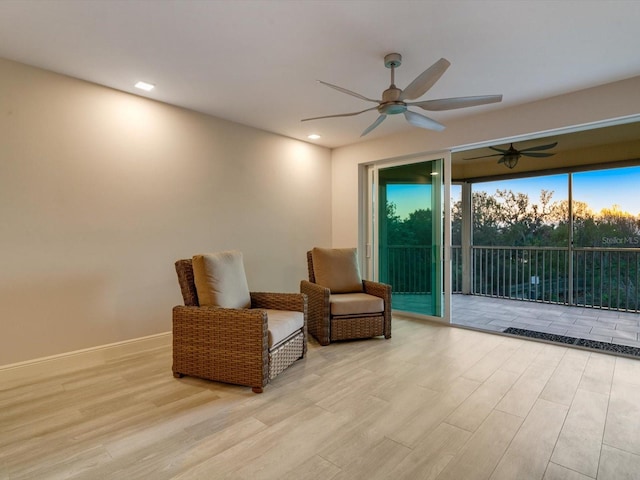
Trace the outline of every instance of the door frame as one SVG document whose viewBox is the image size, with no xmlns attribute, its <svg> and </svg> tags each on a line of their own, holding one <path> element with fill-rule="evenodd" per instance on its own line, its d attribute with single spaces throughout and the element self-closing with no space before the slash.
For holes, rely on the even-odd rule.
<svg viewBox="0 0 640 480">
<path fill-rule="evenodd" d="M 442 317 L 403 311 L 403 315 L 447 324 L 451 324 L 451 196 L 451 150 L 441 150 L 405 157 L 378 161 L 362 165 L 360 176 L 359 245 L 361 253 L 361 265 L 364 277 L 370 280 L 378 281 L 378 225 L 377 217 L 378 207 L 378 173 L 381 168 L 386 168 L 438 160 L 442 160 L 443 168 L 442 195 L 442 208 L 444 213 L 442 222 L 443 236 L 440 257 L 442 264 L 442 296 L 443 302 Z"/>
</svg>

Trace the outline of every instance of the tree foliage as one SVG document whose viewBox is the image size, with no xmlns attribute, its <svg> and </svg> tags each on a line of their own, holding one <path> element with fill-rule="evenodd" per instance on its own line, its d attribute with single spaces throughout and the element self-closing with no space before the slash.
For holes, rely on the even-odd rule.
<svg viewBox="0 0 640 480">
<path fill-rule="evenodd" d="M 398 246 L 402 245 L 423 246 L 432 244 L 432 217 L 430 209 L 418 209 L 410 213 L 406 219 L 402 219 L 396 212 L 396 205 L 392 202 L 387 202 L 386 207 L 387 216 L 386 220 L 387 238 L 387 244 Z"/>
<path fill-rule="evenodd" d="M 569 244 L 569 209 L 567 200 L 553 201 L 553 191 L 541 190 L 539 201 L 534 204 L 527 194 L 508 190 L 497 190 L 493 196 L 483 191 L 473 193 L 473 244 L 481 246 L 548 246 L 563 247 Z M 616 205 L 596 213 L 585 202 L 573 201 L 574 247 L 633 247 L 638 246 L 640 231 L 640 217 L 623 211 Z M 459 201 L 454 207 L 453 222 L 461 220 Z"/>
<path fill-rule="evenodd" d="M 568 199 L 553 201 L 553 191 L 541 190 L 538 201 L 534 203 L 526 193 L 498 189 L 493 195 L 483 191 L 473 192 L 473 244 L 479 246 L 541 246 L 566 247 L 569 241 L 569 216 Z M 595 213 L 586 202 L 573 201 L 574 232 L 574 247 L 640 247 L 640 216 L 623 211 L 617 204 Z M 430 209 L 417 209 L 403 219 L 397 214 L 396 205 L 389 201 L 386 206 L 387 245 L 432 245 L 432 217 Z M 461 245 L 462 232 L 462 202 L 458 201 L 452 204 L 452 245 Z"/>
<path fill-rule="evenodd" d="M 535 203 L 524 193 L 498 189 L 493 195 L 483 191 L 473 192 L 473 246 L 506 247 L 485 251 L 484 255 L 497 255 L 496 259 L 484 262 L 483 277 L 478 279 L 479 271 L 474 272 L 475 284 L 481 285 L 481 290 L 491 295 L 512 297 L 514 290 L 517 296 L 526 293 L 529 300 L 534 298 L 527 283 L 529 277 L 543 275 L 541 282 L 545 282 L 544 296 L 535 300 L 565 302 L 568 296 L 567 287 L 566 257 L 561 261 L 545 254 L 543 249 L 514 251 L 512 247 L 558 247 L 566 253 L 570 240 L 569 204 L 567 199 L 553 201 L 553 191 L 541 190 L 539 198 Z M 640 309 L 637 293 L 638 257 L 636 252 L 628 251 L 624 254 L 604 251 L 597 254 L 588 249 L 575 252 L 574 293 L 575 301 L 612 308 Z M 431 210 L 418 209 L 403 219 L 397 213 L 395 204 L 389 202 L 386 206 L 386 247 L 397 247 L 388 265 L 389 278 L 393 280 L 395 292 L 416 292 L 414 277 L 425 277 L 422 289 L 430 291 L 431 282 L 426 271 L 416 272 L 416 265 L 428 264 L 427 260 L 418 261 L 417 254 L 433 244 L 432 219 Z M 587 203 L 573 200 L 573 247 L 621 248 L 640 247 L 640 216 L 625 212 L 617 204 L 595 213 Z M 462 201 L 452 203 L 452 245 L 460 245 L 462 237 Z M 509 284 L 502 276 L 508 272 Z M 461 276 L 461 270 L 454 273 Z"/>
</svg>

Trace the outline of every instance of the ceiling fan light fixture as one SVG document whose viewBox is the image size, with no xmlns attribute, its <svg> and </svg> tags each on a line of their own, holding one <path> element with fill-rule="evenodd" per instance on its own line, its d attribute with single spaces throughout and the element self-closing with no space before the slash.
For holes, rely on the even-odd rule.
<svg viewBox="0 0 640 480">
<path fill-rule="evenodd" d="M 505 154 L 503 163 L 509 168 L 512 169 L 516 166 L 521 155 L 517 154 L 513 154 L 515 155 L 506 155 Z"/>
<path fill-rule="evenodd" d="M 380 114 L 390 115 L 404 113 L 407 109 L 407 105 L 403 102 L 390 102 L 388 103 L 382 104 L 377 108 Z"/>
</svg>

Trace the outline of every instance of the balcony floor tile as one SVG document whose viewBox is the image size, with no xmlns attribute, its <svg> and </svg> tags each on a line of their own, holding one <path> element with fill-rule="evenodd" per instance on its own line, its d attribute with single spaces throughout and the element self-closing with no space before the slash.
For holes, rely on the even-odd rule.
<svg viewBox="0 0 640 480">
<path fill-rule="evenodd" d="M 540 303 L 470 295 L 454 294 L 452 298 L 452 324 L 490 331 L 502 331 L 509 327 L 590 340 L 611 343 L 640 348 L 640 313 L 607 311 L 599 309 Z"/>
</svg>

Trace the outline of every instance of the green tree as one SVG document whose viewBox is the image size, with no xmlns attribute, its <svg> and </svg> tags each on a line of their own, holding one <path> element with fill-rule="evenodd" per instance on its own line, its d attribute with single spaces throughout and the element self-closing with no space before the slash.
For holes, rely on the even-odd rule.
<svg viewBox="0 0 640 480">
<path fill-rule="evenodd" d="M 549 245 L 553 240 L 554 224 L 547 219 L 553 209 L 552 198 L 553 192 L 542 190 L 539 203 L 532 204 L 527 194 L 508 190 L 497 190 L 494 195 L 481 191 L 473 192 L 473 245 L 494 246 L 520 246 Z M 453 216 L 453 221 L 461 220 L 461 215 Z M 459 202 L 455 209 L 460 210 Z"/>
<path fill-rule="evenodd" d="M 526 193 L 498 189 L 493 195 L 483 191 L 473 192 L 473 244 L 477 246 L 497 246 L 506 248 L 483 251 L 484 258 L 477 259 L 482 265 L 483 278 L 476 277 L 475 284 L 482 284 L 482 292 L 497 295 L 524 294 L 528 289 L 528 275 L 544 275 L 553 281 L 546 286 L 544 300 L 563 302 L 567 299 L 566 250 L 559 250 L 552 256 L 541 250 L 512 250 L 508 247 L 541 246 L 567 248 L 569 243 L 569 215 L 568 200 L 553 201 L 553 191 L 541 190 L 539 200 L 534 204 Z M 600 251 L 596 254 L 588 250 L 575 250 L 574 255 L 574 297 L 578 303 L 598 305 L 614 308 L 637 309 L 639 305 L 636 288 L 638 264 L 637 256 L 632 252 L 621 254 L 620 250 Z M 595 214 L 587 203 L 573 200 L 574 247 L 640 247 L 640 215 L 635 216 L 614 205 Z M 400 218 L 393 203 L 386 204 L 388 244 L 400 247 L 397 258 L 402 258 L 392 266 L 399 272 L 413 272 L 416 267 L 424 269 L 429 263 L 429 250 L 421 247 L 430 247 L 432 243 L 432 218 L 430 209 L 417 209 L 404 219 Z M 458 201 L 452 204 L 452 245 L 461 245 L 462 203 Z M 415 284 L 403 278 L 396 287 L 401 291 L 415 291 Z M 514 283 L 506 286 L 503 276 L 507 270 Z M 428 279 L 427 270 L 417 273 Z M 431 284 L 427 281 L 424 288 L 428 291 Z M 489 278 L 493 284 L 488 286 Z"/>
</svg>

